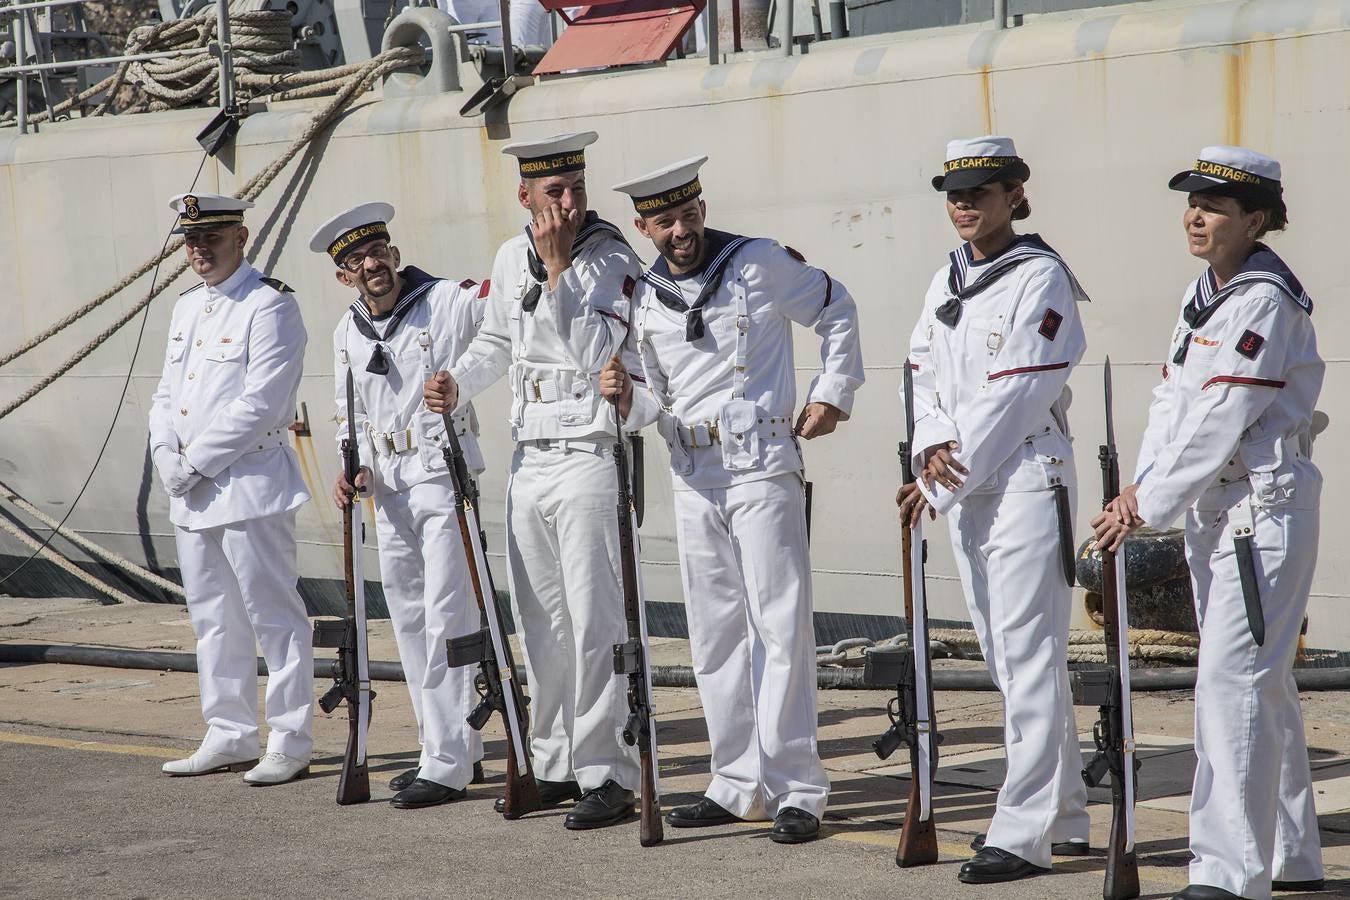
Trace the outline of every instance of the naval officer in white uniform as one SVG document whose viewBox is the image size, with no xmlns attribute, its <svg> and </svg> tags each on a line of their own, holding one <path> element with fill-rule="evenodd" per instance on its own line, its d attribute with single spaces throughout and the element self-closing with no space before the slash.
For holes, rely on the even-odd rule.
<svg viewBox="0 0 1350 900">
<path fill-rule="evenodd" d="M 615 424 L 596 382 L 602 367 L 625 346 L 630 300 L 641 267 L 617 228 L 587 209 L 584 150 L 597 136 L 590 131 L 505 146 L 504 152 L 518 157 L 521 180 L 516 199 L 533 217 L 526 230 L 500 247 L 493 265 L 487 311 L 478 335 L 455 364 L 426 384 L 426 400 L 431 410 L 456 409 L 506 374 L 513 398 L 509 418 L 517 445 L 511 466 L 507 506 L 509 580 L 517 626 L 521 629 L 530 688 L 533 764 L 546 805 L 582 796 L 563 822 L 570 830 L 603 827 L 630 818 L 639 775 L 636 754 L 619 736 L 628 712 L 623 682 L 613 674 L 613 645 L 627 639 L 618 572 L 620 563 L 614 463 L 609 455 Z"/>
<path fill-rule="evenodd" d="M 915 400 L 914 469 L 919 479 L 898 494 L 902 521 L 913 524 L 925 509 L 946 515 L 966 601 L 991 677 L 1003 695 L 1007 772 L 987 834 L 972 845 L 978 852 L 957 874 L 966 883 L 1005 882 L 1048 870 L 1052 856 L 1086 853 L 1089 822 L 1067 665 L 1074 548 L 1072 525 L 1075 473 L 1067 419 L 1070 396 L 1066 381 L 1087 347 L 1076 304 L 1087 298 L 1065 262 L 1037 234 L 1016 235 L 1013 223 L 1030 215 L 1024 185 L 1031 172 L 1008 137 L 991 136 L 949 142 L 943 175 L 932 178 L 934 188 L 945 193 L 949 216 L 963 242 L 934 276 L 909 345 Z"/>
<path fill-rule="evenodd" d="M 803 467 L 799 442 L 828 434 L 851 412 L 854 393 L 864 380 L 855 304 L 844 285 L 773 240 L 741 237 L 707 228 L 698 171 L 707 158 L 701 155 L 615 187 L 634 198 L 637 227 L 661 253 L 638 287 L 636 330 L 645 388 L 636 390 L 625 366 L 615 359 L 602 378 L 602 389 L 617 401 L 629 432 L 654 422 L 670 448 L 678 541 L 695 674 L 707 718 L 713 778 L 701 802 L 672 810 L 668 822 L 677 828 L 773 817 L 772 841 L 796 844 L 816 838 L 830 786 L 818 754 L 814 632 Z M 792 334 L 794 324 L 811 327 L 820 338 L 823 372 L 814 379 L 798 414 Z"/>
<path fill-rule="evenodd" d="M 1312 320 L 1313 304 L 1292 271 L 1260 238 L 1288 224 L 1278 161 L 1241 147 L 1205 147 L 1194 167 L 1175 175 L 1169 187 L 1189 194 L 1183 221 L 1189 252 L 1210 265 L 1186 290 L 1160 384 L 1155 388 L 1134 482 L 1094 522 L 1098 541 L 1118 547 L 1129 530 L 1146 523 L 1160 529 L 1183 516 L 1201 643 L 1195 698 L 1196 771 L 1191 801 L 1189 886 L 1175 896 L 1184 900 L 1268 897 L 1274 891 L 1310 891 L 1322 888 L 1323 870 L 1303 722 L 1292 667 L 1317 560 L 1321 474 L 1310 458 L 1313 414 L 1325 372 Z"/>
<path fill-rule="evenodd" d="M 313 661 L 310 624 L 297 588 L 295 510 L 309 498 L 289 437 L 307 337 L 298 304 L 286 285 L 255 270 L 243 257 L 248 234 L 242 212 L 254 204 L 218 195 L 196 194 L 173 198 L 191 267 L 204 282 L 183 293 L 174 308 L 162 378 L 154 395 L 148 424 L 153 461 L 168 494 L 188 610 L 195 634 L 202 708 L 209 729 L 199 749 L 188 758 L 163 765 L 169 775 L 193 775 L 246 769 L 245 782 L 276 785 L 307 773 L 312 749 Z M 258 763 L 256 638 L 268 670 L 264 712 L 270 729 L 266 753 Z"/>
<path fill-rule="evenodd" d="M 382 583 L 418 726 L 421 754 L 417 767 L 392 779 L 394 808 L 421 808 L 465 798 L 467 783 L 481 779 L 482 739 L 466 720 L 478 699 L 474 686 L 476 667 L 448 667 L 446 640 L 477 630 L 480 619 L 454 508 L 454 495 L 441 448 L 446 444 L 443 416 L 431 413 L 423 403 L 422 386 L 431 373 L 449 366 L 467 348 L 481 321 L 488 284 L 437 278 L 411 265 L 404 268 L 388 227 L 395 208 L 379 202 L 364 204 L 338 214 L 315 230 L 309 248 L 332 258 L 338 283 L 359 293 L 337 325 L 333 337 L 338 444 L 348 435 L 348 415 L 355 420 L 362 464 L 354 487 L 340 468 L 333 499 L 343 509 L 361 487 L 373 493 Z M 477 423 L 470 403 L 452 419 L 471 470 L 478 475 L 484 467 L 477 441 Z M 354 378 L 353 409 L 347 409 L 346 381 L 349 370 Z"/>
</svg>

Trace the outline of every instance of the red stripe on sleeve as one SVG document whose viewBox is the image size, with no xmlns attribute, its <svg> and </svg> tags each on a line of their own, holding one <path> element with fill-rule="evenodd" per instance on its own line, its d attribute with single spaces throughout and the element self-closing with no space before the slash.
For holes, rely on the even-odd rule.
<svg viewBox="0 0 1350 900">
<path fill-rule="evenodd" d="M 1062 363 L 1023 367 L 1006 370 L 990 374 L 986 380 L 991 381 L 1007 376 L 1063 369 L 1069 366 L 1069 362 L 1062 362 Z"/>
<path fill-rule="evenodd" d="M 1247 386 L 1261 386 L 1281 389 L 1286 385 L 1286 381 L 1269 379 L 1254 378 L 1230 375 L 1212 377 L 1202 387 L 1202 391 L 1215 384 L 1233 384 Z"/>
<path fill-rule="evenodd" d="M 485 279 L 481 284 L 478 294 L 478 299 L 484 299 L 488 296 L 490 289 L 490 279 Z"/>
<path fill-rule="evenodd" d="M 598 309 L 595 311 L 602 315 L 610 318 L 621 323 L 627 329 L 630 327 L 629 322 L 621 316 L 611 311 L 602 309 Z"/>
</svg>

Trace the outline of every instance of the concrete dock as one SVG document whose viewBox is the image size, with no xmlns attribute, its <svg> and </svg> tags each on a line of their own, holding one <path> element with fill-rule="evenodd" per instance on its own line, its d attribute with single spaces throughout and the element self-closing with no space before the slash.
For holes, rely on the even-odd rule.
<svg viewBox="0 0 1350 900">
<path fill-rule="evenodd" d="M 471 787 L 468 800 L 430 809 L 401 811 L 388 806 L 387 779 L 417 762 L 416 726 L 404 684 L 379 683 L 371 736 L 372 802 L 339 808 L 333 798 L 346 729 L 345 710 L 316 717 L 315 763 L 308 779 L 265 789 L 249 788 L 237 774 L 173 780 L 158 773 L 163 761 L 190 753 L 203 733 L 194 674 L 47 664 L 0 664 L 0 778 L 5 803 L 0 832 L 5 850 L 0 897 L 352 896 L 417 897 L 433 895 L 701 897 L 735 895 L 1089 898 L 1101 896 L 1103 856 L 1056 860 L 1053 873 L 1008 885 L 978 887 L 959 884 L 955 871 L 972 853 L 966 844 L 987 825 L 1002 776 L 1001 705 L 997 694 L 942 692 L 937 697 L 942 754 L 936 805 L 941 857 L 933 866 L 900 870 L 893 860 L 908 789 L 907 762 L 882 763 L 869 744 L 885 726 L 883 691 L 821 691 L 820 750 L 834 786 L 821 840 L 801 847 L 770 843 L 765 822 L 689 831 L 668 828 L 659 848 L 640 848 L 636 823 L 582 834 L 562 829 L 563 810 L 550 810 L 508 823 L 490 809 L 502 786 L 504 741 L 496 718 L 486 731 L 488 782 Z M 1142 758 L 1138 833 L 1143 897 L 1169 897 L 1186 884 L 1188 795 L 1192 774 L 1192 699 L 1186 691 L 1137 695 L 1135 718 Z M 191 651 L 194 639 L 184 608 L 163 605 L 105 606 L 85 600 L 0 598 L 0 643 L 72 643 Z M 1280 896 L 1350 896 L 1350 704 L 1343 693 L 1307 693 L 1302 697 L 1328 881 L 1325 893 Z M 656 691 L 664 807 L 695 801 L 708 782 L 708 745 L 698 694 L 692 688 Z M 1105 844 L 1111 811 L 1106 790 L 1092 791 L 1093 847 Z M 388 621 L 372 622 L 371 658 L 397 659 Z M 658 638 L 654 662 L 688 664 L 687 642 Z M 1090 752 L 1094 709 L 1077 710 L 1084 751 Z"/>
</svg>

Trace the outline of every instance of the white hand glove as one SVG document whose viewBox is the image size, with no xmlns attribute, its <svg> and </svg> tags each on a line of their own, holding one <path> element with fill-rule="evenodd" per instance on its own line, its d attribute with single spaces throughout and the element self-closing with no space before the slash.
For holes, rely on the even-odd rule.
<svg viewBox="0 0 1350 900">
<path fill-rule="evenodd" d="M 191 468 L 184 455 L 175 452 L 165 445 L 161 445 L 153 451 L 154 463 L 168 494 L 172 497 L 182 497 L 202 479 L 202 475 Z"/>
</svg>

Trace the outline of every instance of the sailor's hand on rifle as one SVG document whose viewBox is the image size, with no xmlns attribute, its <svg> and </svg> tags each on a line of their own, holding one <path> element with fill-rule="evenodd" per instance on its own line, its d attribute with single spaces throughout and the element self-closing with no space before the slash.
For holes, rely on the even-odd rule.
<svg viewBox="0 0 1350 900">
<path fill-rule="evenodd" d="M 535 248 L 548 271 L 550 289 L 555 288 L 561 275 L 571 266 L 572 246 L 580 224 L 580 212 L 574 208 L 564 212 L 560 203 L 554 202 L 541 210 L 534 220 L 531 228 Z"/>
<path fill-rule="evenodd" d="M 1122 490 L 1121 494 L 1112 500 L 1101 513 L 1092 520 L 1091 525 L 1094 530 L 1097 549 L 1114 552 L 1122 547 L 1128 535 L 1137 528 L 1146 523 L 1139 517 L 1136 496 L 1139 485 L 1133 484 Z"/>
<path fill-rule="evenodd" d="M 964 483 L 961 477 L 968 474 L 968 469 L 955 459 L 954 453 L 958 446 L 958 442 L 953 441 L 931 446 L 924 451 L 925 464 L 921 475 L 926 486 L 932 491 L 934 482 L 942 485 L 952 491 L 958 490 Z"/>
<path fill-rule="evenodd" d="M 841 411 L 836 407 L 830 404 L 821 402 L 813 402 L 806 405 L 799 416 L 794 429 L 796 435 L 806 440 L 829 434 L 834 431 L 841 415 Z"/>
<path fill-rule="evenodd" d="M 368 493 L 371 474 L 369 467 L 361 466 L 356 476 L 356 483 L 354 487 L 347 479 L 345 471 L 339 471 L 333 493 L 334 500 L 339 509 L 345 509 L 348 504 L 357 492 Z"/>
<path fill-rule="evenodd" d="M 599 386 L 602 396 L 615 405 L 621 418 L 626 420 L 631 411 L 633 395 L 633 383 L 619 356 L 615 355 L 602 369 L 599 376 Z"/>
<path fill-rule="evenodd" d="M 921 491 L 916 481 L 901 486 L 896 495 L 896 502 L 899 509 L 899 518 L 902 525 L 911 528 L 920 523 L 923 512 L 927 510 L 930 520 L 935 520 L 936 512 Z"/>
<path fill-rule="evenodd" d="M 431 412 L 438 414 L 442 414 L 453 411 L 458 404 L 458 386 L 448 372 L 442 370 L 436 373 L 424 384 L 424 398 L 426 405 Z"/>
</svg>

